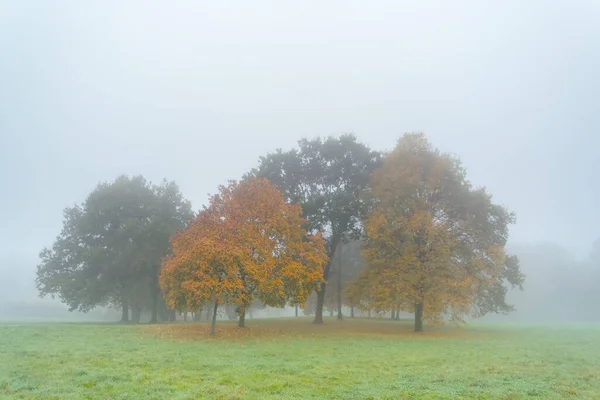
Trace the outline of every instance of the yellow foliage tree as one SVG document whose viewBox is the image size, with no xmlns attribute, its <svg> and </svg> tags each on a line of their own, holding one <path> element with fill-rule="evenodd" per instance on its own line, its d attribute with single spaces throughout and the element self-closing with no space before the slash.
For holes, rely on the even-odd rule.
<svg viewBox="0 0 600 400">
<path fill-rule="evenodd" d="M 386 157 L 383 166 L 374 172 L 371 183 L 372 210 L 365 222 L 367 238 L 362 253 L 369 266 L 357 282 L 354 291 L 368 296 L 377 310 L 403 310 L 415 313 L 415 331 L 423 331 L 423 320 L 440 321 L 446 313 L 458 322 L 464 314 L 479 315 L 492 311 L 505 312 L 512 308 L 503 301 L 507 283 L 519 287 L 524 279 L 515 258 L 506 256 L 504 249 L 508 234 L 507 226 L 514 221 L 514 216 L 501 207 L 492 203 L 491 198 L 483 189 L 475 190 L 467 180 L 458 160 L 435 150 L 422 134 L 408 134 L 399 140 L 397 147 Z"/>
<path fill-rule="evenodd" d="M 212 299 L 215 303 L 211 333 L 213 334 L 218 304 L 236 304 L 239 317 L 239 326 L 244 328 L 246 311 L 256 298 L 266 305 L 283 307 L 286 303 L 303 304 L 307 297 L 322 281 L 323 265 L 328 261 L 321 235 L 314 236 L 307 234 L 306 220 L 301 217 L 301 206 L 286 203 L 281 193 L 265 179 L 253 179 L 239 183 L 234 182 L 220 188 L 219 194 L 212 197 L 209 206 L 204 208 L 188 229 L 172 238 L 172 254 L 164 260 L 161 278 L 161 287 L 170 306 L 179 309 L 185 307 L 198 308 Z"/>
</svg>

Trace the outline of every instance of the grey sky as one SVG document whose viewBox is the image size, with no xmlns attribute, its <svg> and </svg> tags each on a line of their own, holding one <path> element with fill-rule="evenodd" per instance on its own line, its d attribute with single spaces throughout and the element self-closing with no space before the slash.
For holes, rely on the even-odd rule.
<svg viewBox="0 0 600 400">
<path fill-rule="evenodd" d="M 289 148 L 300 138 L 353 132 L 376 149 L 391 149 L 402 132 L 423 131 L 440 149 L 461 155 L 473 183 L 487 186 L 497 200 L 517 213 L 519 223 L 512 229 L 513 242 L 555 241 L 582 255 L 600 234 L 598 172 L 600 168 L 600 77 L 597 70 L 600 59 L 600 1 L 346 1 L 128 2 L 18 1 L 0 1 L 0 171 L 4 190 L 0 199 L 0 279 L 16 292 L 31 285 L 39 249 L 51 244 L 61 225 L 63 207 L 82 201 L 100 180 L 110 180 L 122 173 L 141 174 L 156 182 L 164 177 L 176 180 L 197 209 L 217 185 L 238 177 L 255 165 L 259 156 L 278 147 Z"/>
</svg>

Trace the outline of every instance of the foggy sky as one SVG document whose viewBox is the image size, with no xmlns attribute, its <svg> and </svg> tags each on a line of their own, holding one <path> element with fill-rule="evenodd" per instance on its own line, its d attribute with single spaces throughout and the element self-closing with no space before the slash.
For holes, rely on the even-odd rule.
<svg viewBox="0 0 600 400">
<path fill-rule="evenodd" d="M 600 170 L 600 74 L 600 3 L 596 1 L 325 1 L 125 2 L 21 1 L 0 1 L 0 171 L 3 187 L 0 206 L 0 287 L 16 296 L 32 288 L 38 251 L 52 243 L 62 224 L 62 208 L 81 202 L 100 180 L 113 180 L 119 173 L 141 174 L 156 182 L 165 177 L 176 181 L 197 210 L 220 183 L 239 177 L 257 164 L 258 157 L 279 147 L 290 148 L 301 138 L 355 132 L 363 142 L 379 150 L 391 149 L 404 132 L 423 131 L 438 148 L 460 155 L 474 184 L 486 186 L 496 199 L 517 214 L 518 224 L 512 228 L 512 242 L 552 241 L 584 256 L 600 233 L 599 189 L 597 174 Z"/>
</svg>

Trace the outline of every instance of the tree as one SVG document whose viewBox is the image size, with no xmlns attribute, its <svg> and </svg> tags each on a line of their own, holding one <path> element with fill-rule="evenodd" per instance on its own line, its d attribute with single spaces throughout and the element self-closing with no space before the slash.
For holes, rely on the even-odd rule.
<svg viewBox="0 0 600 400">
<path fill-rule="evenodd" d="M 94 255 L 90 245 L 83 240 L 79 227 L 83 211 L 78 205 L 65 209 L 63 213 L 64 219 L 62 232 L 57 236 L 52 248 L 45 248 L 40 252 L 41 263 L 37 269 L 36 284 L 41 297 L 50 296 L 58 296 L 60 300 L 68 306 L 70 311 L 78 310 L 87 313 L 97 305 L 107 302 L 107 294 L 110 289 L 105 282 L 97 281 L 98 272 L 97 265 L 84 264 L 85 259 L 93 259 Z"/>
<path fill-rule="evenodd" d="M 332 267 L 332 260 L 338 246 L 343 240 L 360 238 L 362 230 L 361 221 L 366 211 L 365 204 L 361 195 L 368 185 L 371 173 L 380 164 L 380 153 L 370 150 L 366 145 L 359 143 L 354 135 L 343 135 L 338 138 L 330 137 L 326 140 L 318 139 L 311 140 L 303 139 L 298 144 L 298 148 L 285 152 L 280 149 L 261 158 L 258 167 L 246 177 L 263 177 L 268 179 L 284 194 L 289 202 L 302 204 L 303 216 L 309 220 L 311 232 L 323 232 L 326 242 L 329 262 L 325 264 L 323 271 L 324 280 L 318 289 L 314 323 L 323 323 L 323 310 L 327 285 Z"/>
<path fill-rule="evenodd" d="M 359 277 L 365 268 L 364 260 L 360 253 L 361 249 L 362 239 L 351 241 L 346 245 L 345 244 L 341 262 L 342 268 L 341 272 L 342 288 L 341 299 L 343 304 L 350 307 L 351 317 L 355 317 L 355 308 L 360 308 L 360 297 L 358 296 L 350 289 L 352 285 Z"/>
<path fill-rule="evenodd" d="M 149 283 L 152 307 L 151 323 L 156 323 L 158 319 L 158 306 L 160 301 L 161 293 L 159 281 L 162 259 L 167 255 L 170 248 L 170 238 L 179 231 L 183 231 L 189 224 L 194 217 L 190 204 L 183 196 L 175 182 L 171 182 L 164 180 L 162 184 L 154 187 L 155 199 L 151 213 L 152 217 L 148 220 L 146 241 L 144 241 L 145 247 L 143 251 L 143 264 L 145 268 L 144 274 Z"/>
<path fill-rule="evenodd" d="M 501 206 L 492 203 L 490 195 L 483 189 L 474 189 L 467 180 L 458 160 L 433 148 L 422 134 L 409 134 L 400 139 L 395 150 L 388 154 L 382 167 L 373 173 L 370 196 L 373 208 L 366 221 L 366 238 L 363 254 L 369 265 L 361 280 L 370 287 L 369 294 L 378 309 L 404 310 L 415 313 L 415 331 L 423 331 L 422 320 L 440 321 L 443 315 L 449 315 L 458 323 L 465 314 L 479 316 L 489 312 L 508 312 L 512 308 L 505 303 L 506 285 L 521 286 L 523 279 L 516 257 L 507 256 L 504 249 L 508 236 L 508 225 L 514 223 L 515 217 Z"/>
<path fill-rule="evenodd" d="M 337 284 L 337 294 L 336 298 L 337 302 L 337 309 L 338 313 L 337 318 L 339 321 L 343 320 L 342 300 L 343 286 L 343 277 L 342 273 L 343 271 L 342 267 L 343 247 L 340 243 L 338 246 L 338 256 L 337 273 L 338 277 Z"/>
<path fill-rule="evenodd" d="M 360 254 L 361 244 L 361 240 L 351 240 L 346 243 L 339 245 L 338 250 L 334 256 L 332 262 L 333 267 L 328 282 L 328 288 L 325 299 L 325 307 L 329 309 L 334 309 L 338 310 L 338 319 L 341 319 L 342 310 L 342 306 L 346 306 L 350 307 L 351 316 L 354 316 L 354 309 L 355 305 L 352 297 L 349 297 L 350 292 L 348 291 L 349 287 L 358 277 L 360 273 L 364 268 L 364 262 Z"/>
<path fill-rule="evenodd" d="M 219 304 L 235 304 L 239 319 L 239 327 L 245 327 L 245 312 L 256 299 L 268 306 L 282 307 L 288 304 L 304 303 L 306 298 L 322 280 L 322 266 L 326 261 L 324 244 L 320 235 L 310 235 L 305 228 L 306 220 L 302 218 L 300 206 L 287 204 L 282 194 L 267 179 L 253 179 L 238 183 L 234 182 L 219 188 L 219 193 L 211 198 L 209 206 L 203 209 L 187 230 L 176 235 L 172 240 L 172 254 L 164 260 L 161 276 L 161 285 L 170 306 L 181 310 L 184 306 L 199 307 L 211 300 L 215 302 L 211 332 L 214 336 L 215 314 Z"/>
<path fill-rule="evenodd" d="M 113 182 L 100 184 L 87 198 L 83 204 L 66 209 L 62 232 L 57 238 L 52 249 L 44 249 L 40 254 L 42 261 L 37 270 L 37 285 L 41 296 L 58 296 L 73 310 L 88 311 L 98 305 L 110 304 L 123 307 L 122 321 L 129 321 L 129 309 L 132 308 L 132 319 L 137 322 L 142 308 L 152 307 L 155 316 L 158 302 L 149 300 L 155 290 L 160 262 L 167 252 L 170 236 L 178 230 L 184 228 L 192 215 L 189 203 L 183 199 L 176 184 L 166 181 L 156 187 L 140 176 L 131 177 L 120 176 Z"/>
</svg>

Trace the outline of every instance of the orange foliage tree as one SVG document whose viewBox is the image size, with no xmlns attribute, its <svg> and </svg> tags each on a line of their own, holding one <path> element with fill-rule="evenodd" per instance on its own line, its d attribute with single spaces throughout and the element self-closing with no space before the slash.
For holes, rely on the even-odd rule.
<svg viewBox="0 0 600 400">
<path fill-rule="evenodd" d="M 362 254 L 367 262 L 367 269 L 350 290 L 352 294 L 359 294 L 379 311 L 400 310 L 415 312 L 415 331 L 423 331 L 422 319 L 440 322 L 445 314 L 459 322 L 466 313 L 476 316 L 491 312 L 508 312 L 513 308 L 504 302 L 508 285 L 521 286 L 523 279 L 516 258 L 508 256 L 504 250 L 508 235 L 508 225 L 514 222 L 514 216 L 502 207 L 491 202 L 491 197 L 482 189 L 473 189 L 457 159 L 437 152 L 422 134 L 409 134 L 400 139 L 397 146 L 386 158 L 382 167 L 374 172 L 371 183 L 372 209 L 365 222 L 366 239 Z"/>
<path fill-rule="evenodd" d="M 327 261 L 324 243 L 320 235 L 309 235 L 305 227 L 307 221 L 301 217 L 301 206 L 288 204 L 281 193 L 267 179 L 252 179 L 238 183 L 234 182 L 219 188 L 219 193 L 210 199 L 210 204 L 202 210 L 186 231 L 180 233 L 172 238 L 172 254 L 164 259 L 161 277 L 161 285 L 169 306 L 178 309 L 189 308 L 196 309 L 212 300 L 215 304 L 211 333 L 213 336 L 218 304 L 236 304 L 240 327 L 244 327 L 246 311 L 256 298 L 268 306 L 282 307 L 288 304 L 303 304 L 309 294 L 316 289 L 323 279 L 323 266 Z"/>
</svg>

